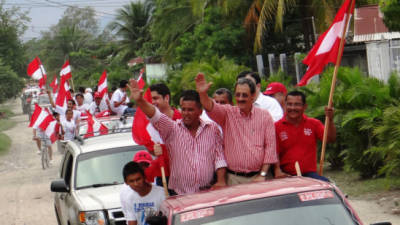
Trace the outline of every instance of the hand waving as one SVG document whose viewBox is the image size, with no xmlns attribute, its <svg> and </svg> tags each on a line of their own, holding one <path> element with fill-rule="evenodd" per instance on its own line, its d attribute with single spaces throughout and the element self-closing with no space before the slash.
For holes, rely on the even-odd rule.
<svg viewBox="0 0 400 225">
<path fill-rule="evenodd" d="M 136 101 L 140 100 L 142 97 L 143 90 L 140 89 L 136 80 L 134 79 L 130 79 L 128 86 L 128 87 L 130 90 L 131 96 L 130 94 L 130 99 L 132 99 Z"/>
<path fill-rule="evenodd" d="M 204 74 L 200 73 L 196 76 L 195 80 L 196 84 L 196 89 L 199 94 L 202 93 L 207 93 L 208 89 L 210 88 L 212 84 L 210 81 L 208 84 L 205 78 Z"/>
</svg>

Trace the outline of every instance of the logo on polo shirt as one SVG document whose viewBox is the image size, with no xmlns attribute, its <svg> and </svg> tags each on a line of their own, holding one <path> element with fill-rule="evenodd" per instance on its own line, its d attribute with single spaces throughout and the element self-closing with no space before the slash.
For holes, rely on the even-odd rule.
<svg viewBox="0 0 400 225">
<path fill-rule="evenodd" d="M 304 134 L 307 136 L 311 136 L 312 132 L 313 131 L 309 128 L 304 128 Z"/>
<path fill-rule="evenodd" d="M 279 136 L 282 142 L 283 141 L 284 141 L 288 139 L 288 136 L 286 132 L 284 131 L 280 133 Z"/>
</svg>

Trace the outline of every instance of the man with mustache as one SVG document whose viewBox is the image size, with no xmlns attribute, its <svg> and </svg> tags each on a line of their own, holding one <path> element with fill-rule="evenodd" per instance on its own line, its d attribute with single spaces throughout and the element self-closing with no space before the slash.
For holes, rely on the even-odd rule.
<svg viewBox="0 0 400 225">
<path fill-rule="evenodd" d="M 279 103 L 275 98 L 268 96 L 264 95 L 261 91 L 261 79 L 257 72 L 253 72 L 247 71 L 243 71 L 237 76 L 237 80 L 241 78 L 247 78 L 254 82 L 254 83 L 256 87 L 256 91 L 254 101 L 254 105 L 259 108 L 267 110 L 270 114 L 275 122 L 281 119 L 283 115 L 283 111 Z"/>
<path fill-rule="evenodd" d="M 212 83 L 207 83 L 203 74 L 198 74 L 196 78 L 196 89 L 200 96 L 201 102 L 209 117 L 223 128 L 224 140 L 225 156 L 228 166 L 227 170 L 228 174 L 228 185 L 244 183 L 248 183 L 252 181 L 264 181 L 271 164 L 275 164 L 278 160 L 276 152 L 276 144 L 275 133 L 272 116 L 265 110 L 253 106 L 254 99 L 256 98 L 256 90 L 255 83 L 247 78 L 241 78 L 236 81 L 234 95 L 238 106 L 233 106 L 228 104 L 222 105 L 217 103 L 208 96 L 207 92 Z"/>
<path fill-rule="evenodd" d="M 325 181 L 330 181 L 326 178 L 318 175 L 316 171 L 317 167 L 317 139 L 322 140 L 324 131 L 324 125 L 317 119 L 307 117 L 304 113 L 307 107 L 306 100 L 306 96 L 301 92 L 297 91 L 288 92 L 286 99 L 286 111 L 284 116 L 282 119 L 275 123 L 277 142 L 277 151 L 279 155 L 279 162 L 275 166 L 275 177 L 277 178 L 292 175 L 296 175 L 295 164 L 296 160 L 298 162 L 303 176 L 309 177 Z M 334 142 L 336 139 L 336 129 L 333 120 L 333 109 L 326 107 L 325 109 L 325 113 L 329 120 L 328 134 L 327 139 L 328 142 Z"/>
</svg>

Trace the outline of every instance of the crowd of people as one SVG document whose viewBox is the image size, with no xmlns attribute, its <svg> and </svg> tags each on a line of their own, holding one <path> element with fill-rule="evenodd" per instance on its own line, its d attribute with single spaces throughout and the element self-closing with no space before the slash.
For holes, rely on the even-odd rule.
<svg viewBox="0 0 400 225">
<path fill-rule="evenodd" d="M 179 109 L 173 108 L 170 104 L 171 96 L 169 88 L 163 82 L 149 86 L 152 99 L 151 103 L 144 99 L 143 92 L 136 80 L 122 80 L 118 89 L 113 89 L 104 97 L 88 88 L 80 88 L 73 98 L 68 100 L 66 109 L 55 104 L 55 97 L 48 91 L 49 99 L 54 111 L 54 115 L 60 123 L 60 138 L 64 140 L 73 140 L 77 134 L 81 116 L 87 112 L 96 115 L 106 111 L 119 116 L 126 114 L 135 114 L 136 108 L 140 108 L 158 132 L 164 144 L 157 144 L 148 151 L 141 151 L 136 154 L 133 161 L 126 164 L 122 172 L 125 183 L 119 194 L 123 211 L 129 225 L 146 224 L 146 218 L 158 211 L 160 204 L 165 198 L 159 165 L 163 164 L 168 185 L 168 195 L 186 194 L 238 184 L 243 184 L 296 175 L 295 163 L 298 163 L 303 176 L 326 181 L 330 180 L 317 174 L 317 140 L 323 140 L 324 126 L 320 120 L 307 117 L 304 113 L 307 107 L 306 96 L 300 91 L 288 92 L 283 84 L 276 82 L 270 83 L 265 91 L 261 92 L 261 78 L 256 72 L 244 71 L 238 74 L 233 95 L 226 87 L 218 88 L 210 98 L 208 92 L 212 84 L 206 81 L 205 75 L 199 74 L 195 77 L 196 90 L 187 90 L 181 93 Z M 336 138 L 336 130 L 333 121 L 333 108 L 325 108 L 325 114 L 330 121 L 327 135 L 328 142 L 334 142 Z M 39 140 L 47 135 L 39 128 L 34 128 L 34 139 Z M 42 142 L 48 147 L 51 153 L 51 142 Z M 130 96 L 126 95 L 129 88 Z M 38 148 L 42 143 L 38 141 Z M 152 155 L 157 157 L 154 161 Z"/>
<path fill-rule="evenodd" d="M 307 107 L 306 96 L 300 91 L 288 92 L 283 84 L 275 82 L 269 84 L 264 93 L 261 92 L 260 77 L 256 72 L 244 71 L 238 75 L 233 94 L 226 88 L 217 89 L 211 98 L 207 95 L 212 84 L 206 81 L 205 75 L 199 73 L 195 79 L 197 90 L 187 90 L 182 93 L 180 101 L 180 111 L 171 107 L 169 103 L 171 96 L 166 84 L 157 84 L 150 86 L 153 103 L 150 103 L 143 98 L 143 93 L 135 80 L 131 80 L 128 86 L 130 90 L 130 97 L 145 114 L 160 135 L 166 148 L 155 147 L 151 153 L 156 156 L 168 156 L 169 195 L 194 193 L 202 190 L 218 188 L 238 184 L 243 184 L 297 175 L 295 164 L 298 163 L 303 176 L 326 181 L 330 180 L 317 174 L 317 140 L 323 140 L 324 126 L 320 120 L 307 117 L 304 113 Z M 143 224 L 154 224 L 150 218 L 146 223 L 147 217 L 157 211 L 165 196 L 161 188 L 152 182 L 154 177 L 154 162 L 148 152 L 138 152 L 141 156 L 126 164 L 122 172 L 125 182 L 120 195 L 121 203 L 128 225 Z M 328 129 L 328 142 L 334 142 L 336 138 L 336 129 L 332 121 L 334 114 L 332 108 L 325 108 L 325 114 L 330 121 Z M 237 102 L 234 106 L 232 95 Z"/>
</svg>

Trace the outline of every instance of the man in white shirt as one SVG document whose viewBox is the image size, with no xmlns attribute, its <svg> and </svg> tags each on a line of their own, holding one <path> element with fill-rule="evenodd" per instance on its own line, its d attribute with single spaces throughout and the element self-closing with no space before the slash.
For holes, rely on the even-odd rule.
<svg viewBox="0 0 400 225">
<path fill-rule="evenodd" d="M 145 175 L 143 170 L 138 163 L 134 162 L 128 162 L 123 169 L 123 175 L 125 184 L 129 186 L 133 191 L 129 193 L 123 194 L 120 195 L 121 206 L 125 216 L 128 225 L 146 225 L 146 218 L 149 216 L 155 215 L 159 210 L 161 204 L 165 199 L 164 191 L 162 187 L 158 187 L 145 181 Z"/>
<path fill-rule="evenodd" d="M 84 98 L 83 94 L 79 93 L 75 95 L 76 103 L 77 103 L 76 108 L 76 110 L 82 113 L 86 113 L 86 110 L 89 110 L 89 105 L 88 105 L 84 103 Z"/>
<path fill-rule="evenodd" d="M 125 110 L 128 108 L 127 103 L 129 103 L 129 99 L 127 96 L 126 92 L 128 81 L 126 80 L 121 80 L 120 82 L 120 86 L 113 94 L 111 100 L 111 105 L 112 111 L 118 115 L 119 116 L 123 115 Z"/>
<path fill-rule="evenodd" d="M 257 72 L 253 72 L 247 71 L 243 71 L 237 76 L 237 80 L 241 78 L 247 78 L 254 82 L 256 85 L 256 94 L 254 104 L 255 106 L 260 108 L 265 109 L 269 112 L 275 122 L 279 120 L 283 117 L 283 110 L 277 100 L 269 96 L 266 96 L 261 93 L 261 79 Z"/>
<path fill-rule="evenodd" d="M 67 107 L 66 109 L 55 104 L 52 97 L 51 98 L 51 94 L 50 90 L 47 90 L 47 91 L 49 98 L 50 103 L 55 112 L 57 112 L 60 116 L 60 120 L 61 122 L 65 120 L 66 118 L 66 111 L 67 109 L 71 109 L 73 112 L 73 117 L 72 117 L 75 123 L 75 124 L 79 124 L 80 118 L 82 113 L 74 109 L 76 105 L 75 101 L 73 99 L 69 99 L 67 102 Z"/>
<path fill-rule="evenodd" d="M 92 90 L 91 88 L 87 88 L 85 89 L 84 98 L 84 104 L 90 105 L 93 101 Z"/>
</svg>

